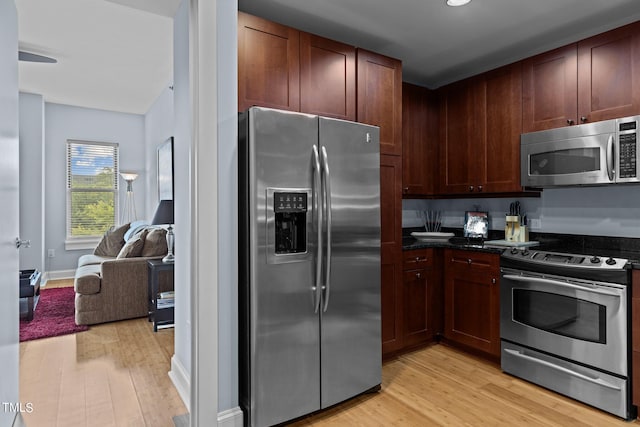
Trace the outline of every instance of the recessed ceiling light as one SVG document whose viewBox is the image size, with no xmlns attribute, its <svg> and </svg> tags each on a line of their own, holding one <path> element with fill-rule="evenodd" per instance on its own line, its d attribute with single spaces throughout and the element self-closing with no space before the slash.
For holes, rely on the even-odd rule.
<svg viewBox="0 0 640 427">
<path fill-rule="evenodd" d="M 472 0 L 446 0 L 446 4 L 449 6 L 462 6 L 467 4 Z"/>
</svg>

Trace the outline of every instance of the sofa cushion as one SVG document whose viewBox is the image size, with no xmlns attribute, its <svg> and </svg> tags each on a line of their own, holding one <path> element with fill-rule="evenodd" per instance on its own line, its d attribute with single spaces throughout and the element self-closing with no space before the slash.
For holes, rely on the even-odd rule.
<svg viewBox="0 0 640 427">
<path fill-rule="evenodd" d="M 81 266 L 95 264 L 101 264 L 103 261 L 113 259 L 116 257 L 97 256 L 99 255 L 90 254 L 86 254 L 81 256 L 80 256 L 78 260 L 78 264 L 79 268 Z"/>
<path fill-rule="evenodd" d="M 130 224 L 129 223 L 116 228 L 115 226 L 110 228 L 103 236 L 97 247 L 94 249 L 94 255 L 105 256 L 110 256 L 114 257 L 117 256 L 124 245 L 124 235 L 129 228 Z"/>
<path fill-rule="evenodd" d="M 146 257 L 151 257 L 155 256 L 166 255 L 168 251 L 167 243 L 166 238 L 167 231 L 163 228 L 155 228 L 150 230 L 146 236 L 144 243 L 142 251 L 141 256 Z"/>
<path fill-rule="evenodd" d="M 76 271 L 74 287 L 76 293 L 87 295 L 94 294 L 100 292 L 101 280 L 101 264 L 90 264 L 88 265 L 80 266 Z"/>
<path fill-rule="evenodd" d="M 144 230 L 137 236 L 132 238 L 124 245 L 120 251 L 117 256 L 118 259 L 125 258 L 129 258 L 142 256 L 141 255 L 144 244 L 144 241 L 148 230 Z"/>
</svg>

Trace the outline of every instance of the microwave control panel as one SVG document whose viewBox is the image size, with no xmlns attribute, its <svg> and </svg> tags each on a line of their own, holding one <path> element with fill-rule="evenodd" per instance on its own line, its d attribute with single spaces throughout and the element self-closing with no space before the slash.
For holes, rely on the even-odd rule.
<svg viewBox="0 0 640 427">
<path fill-rule="evenodd" d="M 619 123 L 619 163 L 618 178 L 635 178 L 638 176 L 637 171 L 637 122 L 635 121 Z"/>
</svg>

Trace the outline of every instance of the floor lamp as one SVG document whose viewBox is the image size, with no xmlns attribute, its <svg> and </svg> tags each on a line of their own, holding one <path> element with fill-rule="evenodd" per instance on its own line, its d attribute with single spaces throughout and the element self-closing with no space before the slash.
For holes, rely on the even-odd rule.
<svg viewBox="0 0 640 427">
<path fill-rule="evenodd" d="M 134 180 L 138 177 L 138 173 L 128 172 L 121 172 L 120 174 L 122 178 L 126 181 L 127 185 L 125 202 L 123 206 L 121 218 L 122 224 L 130 223 L 137 220 L 137 214 L 135 206 L 134 196 L 133 189 L 132 185 Z"/>
</svg>

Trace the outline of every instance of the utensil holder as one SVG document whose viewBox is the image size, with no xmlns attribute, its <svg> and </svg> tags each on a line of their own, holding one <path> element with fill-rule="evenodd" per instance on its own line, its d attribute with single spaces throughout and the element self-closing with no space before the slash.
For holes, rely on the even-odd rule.
<svg viewBox="0 0 640 427">
<path fill-rule="evenodd" d="M 521 224 L 521 217 L 518 215 L 506 215 L 505 232 L 505 240 L 515 242 L 525 242 L 529 241 L 529 231 L 527 226 Z"/>
</svg>

